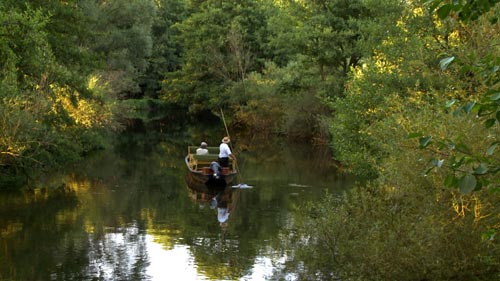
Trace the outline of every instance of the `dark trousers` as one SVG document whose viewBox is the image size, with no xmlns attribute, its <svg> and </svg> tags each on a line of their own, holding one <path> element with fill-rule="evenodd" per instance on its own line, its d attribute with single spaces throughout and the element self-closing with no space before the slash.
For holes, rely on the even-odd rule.
<svg viewBox="0 0 500 281">
<path fill-rule="evenodd" d="M 222 157 L 224 158 L 219 158 L 218 160 L 220 165 L 223 167 L 229 167 L 229 157 Z"/>
</svg>

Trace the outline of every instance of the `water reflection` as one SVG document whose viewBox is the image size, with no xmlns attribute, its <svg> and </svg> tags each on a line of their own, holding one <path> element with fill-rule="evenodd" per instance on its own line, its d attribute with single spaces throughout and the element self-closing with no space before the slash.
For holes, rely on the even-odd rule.
<svg viewBox="0 0 500 281">
<path fill-rule="evenodd" d="M 199 139 L 216 140 L 223 132 L 215 130 L 211 132 L 205 128 L 190 129 L 188 134 L 185 130 L 168 135 L 155 131 L 145 134 L 142 130 L 131 132 L 119 139 L 115 149 L 106 151 L 56 176 L 49 178 L 28 192 L 0 194 L 0 280 L 165 280 L 174 275 L 180 280 L 267 280 L 290 256 L 280 248 L 285 231 L 293 222 L 292 208 L 305 201 L 320 198 L 325 189 L 338 190 L 345 188 L 346 182 L 319 163 L 311 150 L 293 150 L 281 144 L 267 143 L 256 152 L 239 149 L 239 166 L 243 180 L 256 188 L 240 189 L 225 188 L 221 190 L 190 186 L 185 177 L 187 172 L 183 160 L 187 144 L 195 142 Z M 235 141 L 236 148 L 245 146 Z"/>
<path fill-rule="evenodd" d="M 201 184 L 191 180 L 188 174 L 186 177 L 186 185 L 189 190 L 190 198 L 198 204 L 199 208 L 203 209 L 208 206 L 211 209 L 217 211 L 217 220 L 222 230 L 227 230 L 229 216 L 236 208 L 239 197 L 241 191 L 230 186 L 213 186 Z"/>
</svg>

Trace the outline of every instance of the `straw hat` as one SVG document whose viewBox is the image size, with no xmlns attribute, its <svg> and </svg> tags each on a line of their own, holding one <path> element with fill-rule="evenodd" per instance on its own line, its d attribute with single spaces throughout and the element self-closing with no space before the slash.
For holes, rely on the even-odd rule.
<svg viewBox="0 0 500 281">
<path fill-rule="evenodd" d="M 222 140 L 222 142 L 227 144 L 228 143 L 230 142 L 230 138 L 226 136 L 226 138 L 225 136 Z"/>
</svg>

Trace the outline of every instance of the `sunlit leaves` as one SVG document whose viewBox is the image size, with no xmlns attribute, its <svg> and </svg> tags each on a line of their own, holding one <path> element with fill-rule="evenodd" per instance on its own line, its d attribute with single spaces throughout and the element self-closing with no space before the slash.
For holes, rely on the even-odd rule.
<svg viewBox="0 0 500 281">
<path fill-rule="evenodd" d="M 31 1 L 27 7 L 25 1 L 9 1 L 0 3 L 0 62 L 2 69 L 0 76 L 0 141 L 0 189 L 6 180 L 19 175 L 16 179 L 16 184 L 38 172 L 67 162 L 76 161 L 83 154 L 101 145 L 94 129 L 110 122 L 110 107 L 100 95 L 99 99 L 93 95 L 95 89 L 87 87 L 87 75 L 95 69 L 101 62 L 94 60 L 99 57 L 92 52 L 91 45 L 95 31 L 89 24 L 92 20 L 88 14 L 82 12 L 82 7 L 73 4 L 75 1 Z"/>
</svg>

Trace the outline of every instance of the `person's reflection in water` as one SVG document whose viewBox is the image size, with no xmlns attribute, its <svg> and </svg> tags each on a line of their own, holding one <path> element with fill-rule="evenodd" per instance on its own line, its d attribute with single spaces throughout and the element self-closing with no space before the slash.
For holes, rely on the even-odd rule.
<svg viewBox="0 0 500 281">
<path fill-rule="evenodd" d="M 211 199 L 210 207 L 213 209 L 217 206 L 217 217 L 219 224 L 222 228 L 226 228 L 227 226 L 227 220 L 229 219 L 230 211 L 231 211 L 229 207 L 228 206 L 228 202 L 231 196 L 231 188 L 228 188 L 224 191 L 219 193 Z"/>
<path fill-rule="evenodd" d="M 227 223 L 226 223 L 229 217 L 230 213 L 228 207 L 227 201 L 222 201 L 221 203 L 220 201 L 217 207 L 218 209 L 218 220 L 221 227 L 227 225 Z"/>
</svg>

